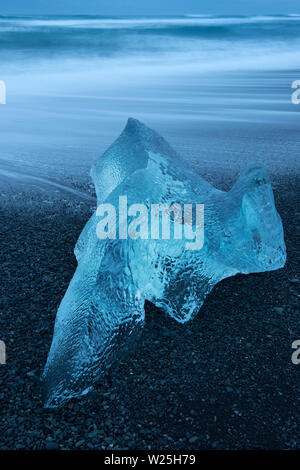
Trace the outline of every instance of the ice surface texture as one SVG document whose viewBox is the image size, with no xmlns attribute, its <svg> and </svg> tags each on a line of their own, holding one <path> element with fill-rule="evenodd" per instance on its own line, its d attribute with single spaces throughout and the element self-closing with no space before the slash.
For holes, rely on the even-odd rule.
<svg viewBox="0 0 300 470">
<path fill-rule="evenodd" d="M 128 204 L 142 203 L 149 207 L 150 203 L 205 204 L 204 243 L 202 250 L 190 251 L 186 249 L 186 240 L 118 240 L 100 240 L 97 236 L 96 229 L 99 218 L 94 214 L 84 228 L 78 240 L 75 250 L 78 266 L 57 313 L 53 340 L 44 373 L 46 407 L 58 407 L 71 398 L 83 395 L 90 391 L 95 383 L 113 362 L 118 360 L 133 348 L 144 324 L 144 300 L 151 301 L 180 323 L 184 323 L 196 315 L 208 294 L 219 281 L 237 273 L 254 273 L 277 269 L 285 266 L 286 254 L 281 220 L 275 208 L 272 190 L 265 168 L 260 164 L 249 165 L 229 192 L 218 191 L 188 167 L 162 137 L 135 119 L 129 119 L 123 133 L 94 165 L 91 174 L 96 188 L 98 203 L 110 203 L 117 207 L 119 195 L 127 195 Z"/>
</svg>

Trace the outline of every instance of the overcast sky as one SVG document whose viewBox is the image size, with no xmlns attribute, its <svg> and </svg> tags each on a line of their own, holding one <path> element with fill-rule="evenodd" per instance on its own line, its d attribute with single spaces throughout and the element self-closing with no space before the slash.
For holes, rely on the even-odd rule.
<svg viewBox="0 0 300 470">
<path fill-rule="evenodd" d="M 12 13 L 17 14 L 69 14 L 140 15 L 199 13 L 230 14 L 254 14 L 277 13 L 300 13 L 300 0 L 1 0 L 0 7 L 0 15 Z"/>
</svg>

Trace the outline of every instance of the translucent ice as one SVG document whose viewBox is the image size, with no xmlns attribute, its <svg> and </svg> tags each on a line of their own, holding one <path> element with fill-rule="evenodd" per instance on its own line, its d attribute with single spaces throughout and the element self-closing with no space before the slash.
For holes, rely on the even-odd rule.
<svg viewBox="0 0 300 470">
<path fill-rule="evenodd" d="M 275 207 L 272 190 L 264 167 L 259 164 L 249 165 L 229 192 L 219 191 L 202 179 L 184 163 L 172 148 L 155 132 L 136 120 L 130 118 L 123 133 L 96 163 L 91 172 L 97 193 L 98 205 L 104 202 L 118 207 L 120 194 L 127 197 L 128 205 L 140 203 L 148 207 L 152 204 L 204 204 L 204 246 L 199 250 L 187 250 L 185 239 L 113 239 L 99 240 L 96 231 L 99 218 L 95 213 L 88 222 L 78 240 L 75 250 L 78 266 L 57 313 L 53 340 L 44 373 L 47 407 L 56 407 L 73 397 L 85 395 L 111 364 L 133 348 L 144 324 L 144 302 L 149 300 L 179 322 L 186 322 L 196 315 L 208 294 L 219 281 L 237 273 L 252 273 L 278 269 L 285 265 L 286 254 L 281 221 Z M 175 216 L 170 222 L 174 229 L 176 223 Z"/>
</svg>

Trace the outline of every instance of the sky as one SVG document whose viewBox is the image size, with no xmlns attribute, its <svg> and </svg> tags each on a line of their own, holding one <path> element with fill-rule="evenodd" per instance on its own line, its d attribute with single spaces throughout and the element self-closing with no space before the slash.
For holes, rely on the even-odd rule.
<svg viewBox="0 0 300 470">
<path fill-rule="evenodd" d="M 168 15 L 201 13 L 218 14 L 246 14 L 287 13 L 300 13 L 300 0 L 50 0 L 1 0 L 0 9 L 0 14 L 88 14 L 111 15 Z"/>
</svg>

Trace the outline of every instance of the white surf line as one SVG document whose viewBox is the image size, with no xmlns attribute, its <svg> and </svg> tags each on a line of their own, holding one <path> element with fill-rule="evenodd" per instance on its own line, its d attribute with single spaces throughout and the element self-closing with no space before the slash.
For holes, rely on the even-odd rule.
<svg viewBox="0 0 300 470">
<path fill-rule="evenodd" d="M 42 183 L 70 193 L 82 199 L 87 200 L 92 202 L 96 202 L 96 198 L 85 193 L 72 188 L 42 177 L 35 176 L 23 173 L 16 172 L 9 170 L 7 170 L 0 168 L 0 175 L 6 176 L 12 178 L 22 180 L 26 180 L 28 181 Z"/>
</svg>

